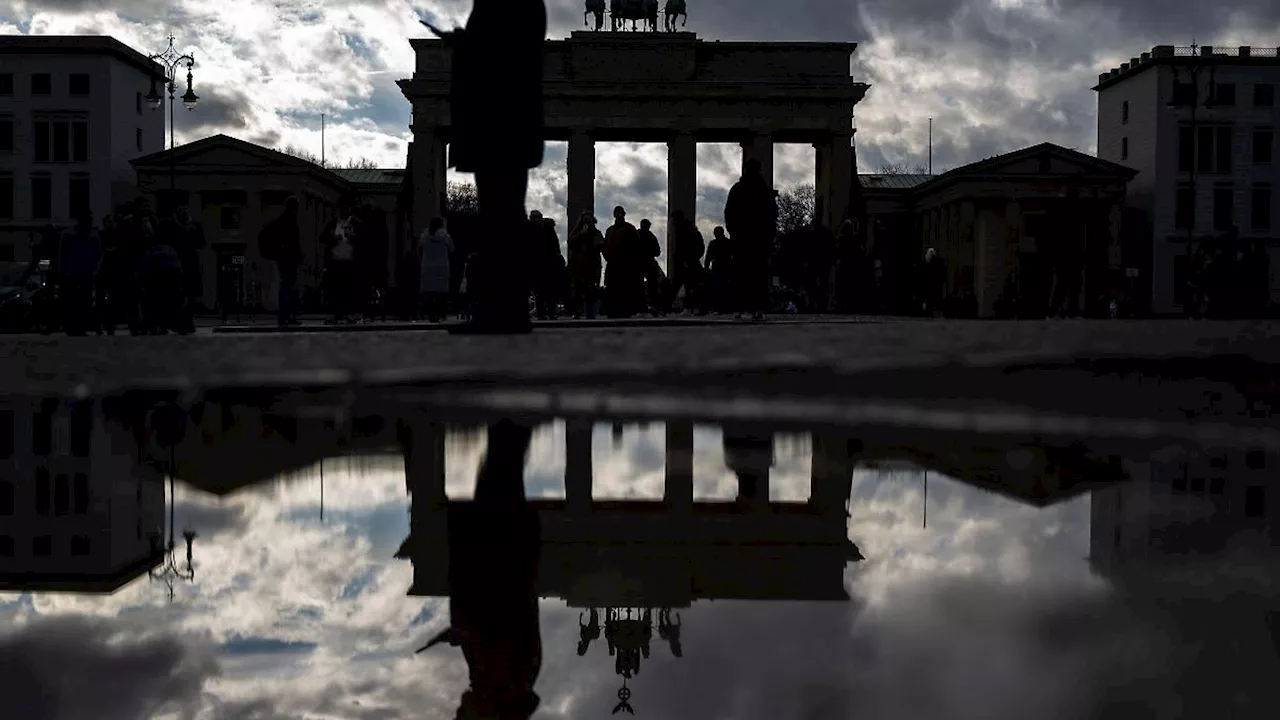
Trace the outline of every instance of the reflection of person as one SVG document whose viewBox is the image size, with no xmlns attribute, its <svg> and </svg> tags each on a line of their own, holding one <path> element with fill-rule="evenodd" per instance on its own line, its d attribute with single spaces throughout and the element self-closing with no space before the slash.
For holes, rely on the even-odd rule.
<svg viewBox="0 0 1280 720">
<path fill-rule="evenodd" d="M 541 536 L 537 514 L 528 504 L 524 493 L 523 469 L 533 429 L 504 421 L 488 427 L 488 446 L 478 474 L 474 501 L 449 511 L 449 573 L 451 626 L 420 651 L 442 641 L 461 648 L 468 664 L 470 685 L 463 695 L 456 717 L 469 720 L 529 719 L 541 701 L 533 689 L 541 667 L 542 653 L 536 587 Z"/>
</svg>

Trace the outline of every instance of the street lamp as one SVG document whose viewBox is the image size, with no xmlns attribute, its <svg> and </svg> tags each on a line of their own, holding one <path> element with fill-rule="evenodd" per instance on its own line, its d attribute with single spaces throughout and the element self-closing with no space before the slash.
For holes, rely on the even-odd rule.
<svg viewBox="0 0 1280 720">
<path fill-rule="evenodd" d="M 174 103 L 176 88 L 177 70 L 184 62 L 187 70 L 187 91 L 181 98 L 184 107 L 189 111 L 194 110 L 198 99 L 192 88 L 192 69 L 194 65 L 194 57 L 188 54 L 179 54 L 173 45 L 175 38 L 170 35 L 168 48 L 163 52 L 149 56 L 149 59 L 161 65 L 164 70 L 164 76 L 159 78 L 167 87 L 169 110 L 170 185 L 171 201 L 175 193 L 176 184 L 173 154 L 174 144 Z M 152 110 L 158 109 L 163 99 L 156 86 L 157 78 L 153 75 L 149 92 L 145 98 Z"/>
<path fill-rule="evenodd" d="M 198 534 L 189 528 L 183 530 L 186 553 L 185 567 L 180 569 L 175 561 L 174 516 L 174 509 L 176 502 L 174 490 L 174 478 L 176 467 L 173 458 L 174 451 L 171 444 L 170 449 L 171 459 L 169 471 L 169 506 L 170 510 L 168 543 L 165 549 L 165 561 L 160 569 L 149 571 L 150 579 L 162 579 L 167 586 L 170 600 L 174 599 L 174 580 L 194 581 L 192 545 Z"/>
</svg>

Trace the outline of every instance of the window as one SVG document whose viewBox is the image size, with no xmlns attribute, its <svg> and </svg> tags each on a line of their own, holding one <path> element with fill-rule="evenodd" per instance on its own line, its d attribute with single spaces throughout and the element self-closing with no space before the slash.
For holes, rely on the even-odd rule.
<svg viewBox="0 0 1280 720">
<path fill-rule="evenodd" d="M 9 409 L 0 409 L 0 459 L 12 457 L 15 447 L 14 437 L 15 423 L 15 414 L 13 410 Z"/>
<path fill-rule="evenodd" d="M 1220 173 L 1229 173 L 1232 169 L 1232 128 L 1228 127 L 1220 127 L 1216 129 L 1216 171 Z"/>
<path fill-rule="evenodd" d="M 87 116 L 82 113 L 60 113 L 55 115 L 38 115 L 33 119 L 34 157 L 35 162 L 82 162 L 88 159 L 88 142 L 89 138 Z"/>
<path fill-rule="evenodd" d="M 1214 128 L 1210 127 L 1199 127 L 1197 133 L 1196 172 L 1211 172 L 1213 169 L 1213 138 Z"/>
<path fill-rule="evenodd" d="M 236 206 L 224 206 L 220 208 L 220 228 L 226 230 L 238 230 L 241 226 L 241 208 Z"/>
<path fill-rule="evenodd" d="M 1273 156 L 1273 146 L 1274 134 L 1272 128 L 1256 128 L 1253 133 L 1252 162 L 1254 163 L 1267 164 L 1272 162 Z"/>
<path fill-rule="evenodd" d="M 1172 480 L 1172 488 L 1174 493 L 1181 493 L 1186 491 L 1188 480 L 1186 473 L 1176 475 Z"/>
<path fill-rule="evenodd" d="M 88 74 L 80 73 L 72 73 L 69 77 L 69 94 L 74 95 L 90 95 L 90 79 Z"/>
<path fill-rule="evenodd" d="M 72 217 L 78 217 L 79 212 L 90 208 L 90 180 L 88 176 L 83 174 L 75 174 L 68 178 L 68 209 Z M 87 457 L 87 446 L 88 438 L 87 431 L 84 437 L 85 444 L 85 455 L 75 455 L 79 457 Z M 73 444 L 76 438 L 73 433 Z"/>
<path fill-rule="evenodd" d="M 2 173 L 0 176 L 0 219 L 13 219 L 15 206 L 14 201 L 14 183 L 12 175 L 7 173 Z"/>
<path fill-rule="evenodd" d="M 1123 137 L 1121 145 L 1121 160 L 1128 159 L 1129 153 L 1129 140 L 1127 137 Z"/>
<path fill-rule="evenodd" d="M 1225 488 L 1225 479 L 1222 477 L 1213 477 L 1210 481 L 1210 493 L 1214 495 L 1223 495 Z"/>
<path fill-rule="evenodd" d="M 88 127 L 87 122 L 76 122 L 71 124 L 72 132 L 72 160 L 76 162 L 83 162 L 88 160 Z"/>
<path fill-rule="evenodd" d="M 40 409 L 33 414 L 33 434 L 32 453 L 37 456 L 46 456 L 50 454 L 52 446 L 52 420 L 58 406 L 58 400 L 46 400 L 41 403 Z"/>
<path fill-rule="evenodd" d="M 72 456 L 80 458 L 89 458 L 93 415 L 93 406 L 92 401 L 79 401 L 72 406 L 70 414 L 70 443 Z M 76 209 L 76 199 L 78 192 L 75 184 L 77 179 L 84 179 L 86 188 L 80 191 L 85 195 L 82 199 L 86 207 L 88 203 L 87 178 L 79 178 L 73 177 L 71 186 L 72 210 Z"/>
<path fill-rule="evenodd" d="M 1230 230 L 1234 220 L 1234 190 L 1228 186 L 1214 187 L 1213 196 L 1213 217 L 1214 229 L 1218 231 Z"/>
<path fill-rule="evenodd" d="M 31 95 L 50 95 L 52 91 L 52 76 L 48 73 L 36 73 L 31 75 Z"/>
<path fill-rule="evenodd" d="M 13 557 L 15 548 L 13 537 L 5 535 L 0 535 L 0 557 Z"/>
<path fill-rule="evenodd" d="M 1122 104 L 1122 124 L 1126 124 L 1129 122 L 1129 118 L 1130 106 L 1128 101 L 1124 101 Z"/>
<path fill-rule="evenodd" d="M 0 153 L 10 153 L 14 152 L 15 144 L 15 126 L 13 118 L 9 116 L 0 116 Z"/>
<path fill-rule="evenodd" d="M 1177 82 L 1174 86 L 1173 97 L 1171 101 L 1172 106 L 1184 107 L 1189 106 L 1195 103 L 1196 88 L 1194 84 L 1189 82 Z"/>
<path fill-rule="evenodd" d="M 136 114 L 141 115 L 142 113 L 142 93 L 139 91 L 135 93 L 135 104 Z"/>
<path fill-rule="evenodd" d="M 4 480 L 0 480 L 0 516 L 10 516 L 14 514 L 15 508 L 15 495 L 16 489 L 13 482 Z"/>
<path fill-rule="evenodd" d="M 58 474 L 55 479 L 53 496 L 54 514 L 58 516 L 67 515 L 70 511 L 70 480 L 66 474 Z"/>
<path fill-rule="evenodd" d="M 1191 479 L 1190 488 L 1193 493 L 1202 493 L 1205 491 L 1206 481 L 1204 477 L 1197 476 Z"/>
<path fill-rule="evenodd" d="M 1230 107 L 1236 105 L 1236 87 L 1234 83 L 1217 83 L 1214 88 L 1213 97 L 1213 105 L 1224 106 Z"/>
<path fill-rule="evenodd" d="M 32 204 L 32 219 L 52 219 L 52 182 L 50 176 L 33 176 L 31 180 Z"/>
<path fill-rule="evenodd" d="M 1193 229 L 1194 223 L 1194 196 L 1192 188 L 1188 183 L 1177 188 L 1175 204 L 1175 219 L 1177 229 Z"/>
<path fill-rule="evenodd" d="M 42 516 L 46 516 L 50 513 L 51 501 L 51 483 L 50 474 L 47 468 L 42 467 L 37 469 L 36 485 L 36 514 Z"/>
<path fill-rule="evenodd" d="M 89 507 L 89 497 L 88 476 L 83 473 L 76 473 L 73 479 L 73 513 L 77 515 L 84 515 L 88 513 Z"/>
<path fill-rule="evenodd" d="M 34 537 L 32 541 L 32 554 L 37 557 L 49 557 L 52 553 L 52 537 L 48 535 Z"/>
<path fill-rule="evenodd" d="M 1252 188 L 1251 197 L 1250 220 L 1250 227 L 1254 230 L 1271 230 L 1272 189 L 1269 183 L 1255 183 Z"/>
<path fill-rule="evenodd" d="M 1274 107 L 1274 94 L 1275 86 L 1272 84 L 1255 84 L 1253 91 L 1253 105 L 1257 107 Z"/>
<path fill-rule="evenodd" d="M 142 131 L 139 127 L 135 131 L 135 139 L 136 149 L 140 151 L 143 149 L 143 136 Z"/>
<path fill-rule="evenodd" d="M 1259 486 L 1252 486 L 1246 489 L 1245 500 L 1245 516 L 1250 518 L 1263 516 L 1265 508 L 1265 487 Z"/>
<path fill-rule="evenodd" d="M 14 93 L 14 88 L 15 86 L 13 73 L 0 73 L 0 96 L 12 96 Z"/>
<path fill-rule="evenodd" d="M 1246 467 L 1251 470 L 1264 470 L 1266 466 L 1264 452 L 1260 450 L 1251 450 L 1246 453 Z"/>
<path fill-rule="evenodd" d="M 87 536 L 79 535 L 72 536 L 70 550 L 72 556 L 81 557 L 90 555 L 90 541 Z"/>
<path fill-rule="evenodd" d="M 1188 172 L 1193 169 L 1195 157 L 1195 145 L 1194 141 L 1195 137 L 1192 128 L 1188 126 L 1180 127 L 1179 138 L 1179 159 L 1178 170 L 1181 172 Z"/>
</svg>

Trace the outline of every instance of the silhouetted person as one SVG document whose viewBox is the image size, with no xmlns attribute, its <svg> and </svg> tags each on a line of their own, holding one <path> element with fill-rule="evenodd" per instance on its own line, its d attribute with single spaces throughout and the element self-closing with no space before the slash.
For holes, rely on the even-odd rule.
<svg viewBox="0 0 1280 720">
<path fill-rule="evenodd" d="M 446 229 L 444 218 L 432 218 L 428 229 L 419 240 L 418 255 L 420 262 L 420 290 L 428 320 L 432 322 L 442 321 L 447 313 L 449 288 L 451 273 L 451 256 L 455 248 L 452 238 Z"/>
<path fill-rule="evenodd" d="M 835 237 L 827 226 L 815 220 L 808 225 L 809 251 L 806 264 L 806 273 L 811 284 L 810 294 L 814 304 L 812 310 L 819 312 L 828 312 L 834 309 L 834 300 L 833 285 L 838 257 Z"/>
<path fill-rule="evenodd" d="M 936 318 L 941 318 L 946 297 L 947 277 L 947 270 L 944 261 L 934 248 L 930 248 L 926 251 L 923 272 L 924 290 L 923 294 L 926 314 Z"/>
<path fill-rule="evenodd" d="M 323 284 L 326 299 L 331 307 L 332 321 L 336 323 L 348 322 L 355 309 L 355 292 L 357 281 L 356 248 L 363 238 L 364 230 L 363 225 L 353 212 L 353 199 L 344 198 L 339 201 L 337 216 L 327 224 L 321 234 L 321 244 L 325 251 Z"/>
<path fill-rule="evenodd" d="M 177 331 L 185 334 L 194 332 L 194 311 L 203 295 L 203 269 L 199 252 L 207 246 L 203 227 L 200 223 L 191 218 L 186 205 L 177 205 L 171 218 L 164 220 L 158 230 L 166 242 L 178 255 L 182 264 L 184 299 L 181 311 L 181 322 Z"/>
<path fill-rule="evenodd" d="M 520 229 L 523 222 L 528 170 L 541 164 L 544 155 L 542 82 L 544 46 L 547 24 L 546 9 L 542 0 L 523 0 L 513 3 L 496 0 L 475 0 L 466 28 L 462 32 L 446 33 L 446 41 L 452 46 L 451 121 L 450 164 L 460 172 L 474 173 L 482 224 L 479 249 L 482 269 L 472 290 L 476 297 L 475 318 L 450 330 L 461 333 L 499 333 L 528 332 L 531 328 L 528 310 L 527 250 Z"/>
<path fill-rule="evenodd" d="M 712 304 L 718 313 L 728 313 L 733 311 L 734 301 L 732 290 L 732 247 L 731 240 L 725 236 L 725 232 L 723 226 L 716 226 L 713 231 L 713 237 L 706 251 L 705 267 L 710 277 Z"/>
<path fill-rule="evenodd" d="M 295 197 L 288 197 L 285 202 L 285 207 L 279 216 L 270 221 L 259 234 L 259 251 L 264 258 L 275 263 L 278 277 L 278 325 L 282 327 L 298 323 L 296 308 L 296 290 L 299 268 L 303 261 L 303 251 L 301 246 L 298 214 L 300 205 Z"/>
<path fill-rule="evenodd" d="M 705 243 L 703 237 L 692 220 L 688 219 L 682 210 L 677 210 L 672 214 L 673 231 L 675 246 L 669 249 L 672 253 L 671 285 L 669 289 L 668 306 L 672 306 L 681 288 L 686 292 L 683 309 L 686 311 L 702 310 L 702 295 L 703 277 L 701 260 L 705 251 Z"/>
<path fill-rule="evenodd" d="M 102 249 L 100 237 L 92 222 L 92 213 L 87 207 L 77 211 L 76 225 L 63 234 L 61 251 L 63 283 L 62 291 L 63 309 L 63 328 L 69 336 L 83 336 L 93 321 L 94 297 L 95 285 L 102 261 Z"/>
<path fill-rule="evenodd" d="M 356 298 L 367 319 L 371 320 L 381 316 L 387 284 L 387 269 L 389 246 L 385 220 L 382 214 L 371 205 L 366 203 L 360 207 L 356 214 L 360 221 L 364 231 L 355 250 L 358 277 Z"/>
<path fill-rule="evenodd" d="M 158 232 L 152 232 L 149 219 L 143 219 L 142 242 L 146 243 L 146 248 L 139 260 L 137 271 L 141 289 L 139 333 L 153 335 L 179 329 L 184 321 L 183 301 L 184 297 L 182 257 Z"/>
<path fill-rule="evenodd" d="M 576 318 L 585 314 L 589 318 L 596 317 L 603 263 L 602 256 L 605 240 L 597 226 L 595 217 L 590 213 L 582 213 L 568 240 L 568 270 L 570 286 L 569 306 L 568 311 Z"/>
<path fill-rule="evenodd" d="M 543 217 L 537 210 L 530 213 L 530 246 L 534 255 L 532 270 L 534 274 L 534 287 L 536 298 L 536 314 L 539 319 L 556 319 L 565 279 L 565 261 L 561 251 L 559 239 L 552 219 Z"/>
<path fill-rule="evenodd" d="M 130 222 L 128 217 L 116 218 L 108 214 L 104 219 L 101 233 L 103 258 L 98 280 L 98 320 L 107 333 L 113 335 L 117 326 L 130 321 L 129 301 L 133 294 L 131 289 L 133 264 L 129 248 Z"/>
<path fill-rule="evenodd" d="M 734 284 L 737 290 L 739 312 L 752 314 L 753 319 L 761 320 L 768 305 L 769 279 L 769 255 L 776 232 L 777 216 L 776 195 L 764 180 L 760 160 L 751 157 L 746 163 L 742 177 L 730 190 L 724 212 L 726 228 L 734 243 Z"/>
<path fill-rule="evenodd" d="M 542 653 L 536 587 L 541 539 L 538 515 L 528 504 L 524 490 L 523 469 L 533 429 L 504 421 L 488 427 L 488 447 L 478 474 L 474 500 L 451 509 L 448 518 L 449 549 L 450 627 L 421 650 L 441 641 L 461 648 L 469 668 L 469 688 L 464 692 L 456 717 L 468 720 L 525 720 L 531 716 L 541 701 L 533 689 L 541 667 Z"/>
<path fill-rule="evenodd" d="M 643 301 L 644 287 L 642 258 L 640 250 L 641 242 L 637 229 L 625 219 L 626 213 L 622 206 L 616 206 L 613 213 L 615 221 L 608 229 L 605 235 L 604 257 L 607 262 L 605 269 L 605 301 L 607 314 L 613 318 L 630 317 L 636 313 Z"/>
<path fill-rule="evenodd" d="M 647 308 L 652 314 L 656 315 L 669 309 L 667 286 L 667 279 L 658 261 L 658 257 L 662 254 L 662 248 L 656 236 L 651 230 L 652 222 L 646 218 L 641 220 L 637 236 L 639 241 L 636 247 L 636 258 L 643 282 L 643 292 L 637 307 L 637 311 Z"/>
</svg>

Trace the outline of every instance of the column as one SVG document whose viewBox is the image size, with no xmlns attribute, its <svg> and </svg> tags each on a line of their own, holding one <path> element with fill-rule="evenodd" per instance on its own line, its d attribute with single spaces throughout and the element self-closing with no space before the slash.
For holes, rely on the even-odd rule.
<svg viewBox="0 0 1280 720">
<path fill-rule="evenodd" d="M 443 506 L 447 499 L 445 487 L 445 431 L 442 425 L 419 420 L 411 421 L 402 439 L 405 453 L 405 468 L 407 485 L 413 497 L 412 508 L 415 516 L 422 510 L 430 511 Z"/>
<path fill-rule="evenodd" d="M 826 162 L 824 170 L 829 170 L 825 186 L 827 191 L 826 212 L 828 227 L 838 228 L 842 221 L 848 208 L 852 186 L 852 171 L 853 153 L 852 146 L 853 130 L 836 132 L 827 143 Z"/>
<path fill-rule="evenodd" d="M 674 245 L 671 217 L 678 210 L 682 211 L 688 219 L 696 221 L 696 183 L 697 179 L 696 140 L 691 132 L 681 132 L 668 141 L 668 212 L 666 225 L 667 235 L 667 245 L 665 253 L 668 276 L 673 270 Z"/>
<path fill-rule="evenodd" d="M 815 219 L 834 232 L 838 229 L 838 224 L 832 223 L 829 215 L 830 203 L 830 178 L 831 170 L 830 166 L 831 152 L 829 142 L 823 141 L 812 144 L 815 151 L 814 181 L 815 189 Z"/>
<path fill-rule="evenodd" d="M 590 420 L 578 419 L 568 419 L 566 423 L 566 460 L 565 483 L 567 504 L 571 513 L 589 511 L 592 499 L 592 438 L 593 424 Z"/>
<path fill-rule="evenodd" d="M 853 465 L 850 452 L 850 440 L 837 435 L 815 433 L 812 438 L 811 485 L 809 504 L 817 509 L 824 515 L 838 515 L 842 520 L 846 515 L 846 507 L 851 493 Z"/>
<path fill-rule="evenodd" d="M 441 216 L 444 210 L 442 198 L 446 190 L 446 165 L 445 144 L 441 135 L 433 127 L 425 130 L 415 130 L 414 140 L 410 145 L 410 156 L 412 160 L 413 206 L 413 232 L 420 232 L 427 229 L 432 218 Z"/>
<path fill-rule="evenodd" d="M 668 421 L 665 425 L 666 437 L 664 499 L 669 508 L 681 511 L 692 510 L 693 498 L 693 426 L 692 421 Z"/>
<path fill-rule="evenodd" d="M 565 220 L 565 227 L 570 230 L 575 227 L 581 214 L 585 212 L 595 213 L 594 183 L 595 179 L 595 141 L 586 131 L 574 131 L 569 140 L 567 154 L 567 177 L 568 189 L 567 210 L 568 216 Z M 607 218 L 603 225 L 608 225 Z"/>
<path fill-rule="evenodd" d="M 275 218 L 264 217 L 262 210 L 262 199 L 260 190 L 251 190 L 246 192 L 245 206 L 243 210 L 240 239 L 245 245 L 246 266 L 242 266 L 242 279 L 246 291 L 250 281 L 257 280 L 261 289 L 260 300 L 264 309 L 270 311 L 278 310 L 278 281 L 275 264 L 262 258 L 257 243 L 257 238 L 262 225 Z M 239 301 L 248 301 L 252 298 L 242 297 Z"/>
<path fill-rule="evenodd" d="M 772 188 L 774 183 L 773 168 L 773 140 L 771 135 L 765 134 L 753 134 L 749 139 L 740 143 L 742 150 L 742 169 L 745 174 L 746 163 L 751 159 L 757 159 L 761 162 L 763 176 L 767 184 Z"/>
</svg>

